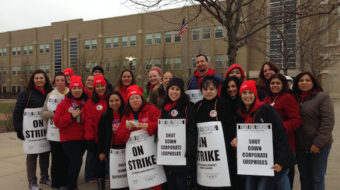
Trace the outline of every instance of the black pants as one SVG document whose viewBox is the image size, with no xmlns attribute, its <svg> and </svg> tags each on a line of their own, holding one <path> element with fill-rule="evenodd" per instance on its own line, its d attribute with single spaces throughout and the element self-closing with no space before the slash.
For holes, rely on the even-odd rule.
<svg viewBox="0 0 340 190">
<path fill-rule="evenodd" d="M 52 188 L 60 188 L 61 186 L 66 187 L 67 185 L 67 178 L 68 160 L 67 156 L 65 153 L 62 147 L 62 146 L 61 142 L 50 141 L 51 149 L 51 158 L 52 156 L 51 168 Z"/>
<path fill-rule="evenodd" d="M 80 170 L 82 165 L 82 161 L 83 155 L 85 151 L 86 146 L 85 145 L 85 141 L 80 140 L 78 141 L 72 141 L 62 142 L 62 147 L 69 161 L 68 167 L 67 178 L 67 186 L 68 190 L 74 190 L 77 186 L 78 178 Z"/>
</svg>

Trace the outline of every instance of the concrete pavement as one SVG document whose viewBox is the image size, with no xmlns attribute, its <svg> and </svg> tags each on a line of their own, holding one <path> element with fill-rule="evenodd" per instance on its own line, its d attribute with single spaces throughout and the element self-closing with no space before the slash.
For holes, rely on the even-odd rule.
<svg viewBox="0 0 340 190">
<path fill-rule="evenodd" d="M 26 157 L 22 149 L 22 142 L 18 140 L 14 131 L 9 133 L 1 133 L 0 136 L 0 189 L 7 190 L 9 189 L 14 190 L 21 190 L 28 189 L 28 186 L 26 174 Z M 335 125 L 333 133 L 334 140 L 328 161 L 328 165 L 326 177 L 326 190 L 340 190 L 340 132 L 340 99 L 336 99 L 338 100 L 334 100 L 335 110 L 335 119 L 336 117 Z M 96 190 L 96 184 L 86 183 L 84 179 L 84 163 L 80 174 L 79 181 L 79 190 Z M 300 190 L 298 170 L 296 169 L 297 172 L 295 178 L 294 190 Z M 41 186 L 43 190 L 51 189 L 45 186 Z M 39 169 L 37 169 L 37 175 L 39 178 Z M 85 155 L 83 160 L 85 162 Z M 107 186 L 109 185 L 107 182 Z"/>
</svg>

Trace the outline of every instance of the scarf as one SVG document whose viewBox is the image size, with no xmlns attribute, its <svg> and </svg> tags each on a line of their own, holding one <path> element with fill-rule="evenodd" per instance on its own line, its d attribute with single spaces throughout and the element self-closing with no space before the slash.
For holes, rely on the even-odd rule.
<svg viewBox="0 0 340 190">
<path fill-rule="evenodd" d="M 46 95 L 46 90 L 39 87 L 35 85 L 34 88 L 35 89 L 44 95 Z"/>
<path fill-rule="evenodd" d="M 197 69 L 194 73 L 194 75 L 198 78 L 198 82 L 197 86 L 198 84 L 197 88 L 200 89 L 200 84 L 203 78 L 200 74 L 198 70 Z M 216 72 L 214 69 L 208 68 L 208 71 L 206 73 L 204 77 L 207 76 L 213 76 Z"/>
<path fill-rule="evenodd" d="M 164 110 L 168 112 L 172 109 L 177 105 L 177 101 L 173 102 L 169 102 L 164 106 Z"/>
<path fill-rule="evenodd" d="M 244 123 L 252 123 L 254 118 L 253 117 L 255 112 L 263 105 L 265 104 L 259 100 L 257 99 L 259 98 L 256 98 L 255 103 L 252 109 L 247 113 L 243 113 L 241 112 L 241 108 L 239 108 L 239 112 L 241 117 L 244 119 Z"/>
</svg>

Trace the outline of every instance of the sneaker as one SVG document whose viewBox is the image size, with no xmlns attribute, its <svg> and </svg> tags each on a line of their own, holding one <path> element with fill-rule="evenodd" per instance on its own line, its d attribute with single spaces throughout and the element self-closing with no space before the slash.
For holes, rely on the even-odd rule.
<svg viewBox="0 0 340 190">
<path fill-rule="evenodd" d="M 39 186 L 38 186 L 36 181 L 32 181 L 34 182 L 30 182 L 29 187 L 30 190 L 41 190 Z"/>
<path fill-rule="evenodd" d="M 39 182 L 40 184 L 50 186 L 51 188 L 52 184 L 52 181 L 48 179 L 41 179 Z"/>
</svg>

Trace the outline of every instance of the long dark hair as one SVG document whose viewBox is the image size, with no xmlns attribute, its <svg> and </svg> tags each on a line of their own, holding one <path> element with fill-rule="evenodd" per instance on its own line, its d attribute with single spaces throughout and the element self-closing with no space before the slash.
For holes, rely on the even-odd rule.
<svg viewBox="0 0 340 190">
<path fill-rule="evenodd" d="M 296 77 L 293 84 L 293 90 L 292 88 L 293 94 L 300 94 L 301 92 L 301 91 L 298 87 L 298 83 L 301 78 L 305 75 L 307 75 L 311 78 L 313 85 L 312 90 L 318 90 L 323 91 L 323 89 L 320 84 L 316 79 L 313 74 L 309 71 L 304 72 L 300 73 L 296 76 Z"/>
<path fill-rule="evenodd" d="M 285 76 L 280 73 L 275 73 L 277 74 L 272 75 L 268 82 L 267 87 L 267 92 L 269 96 L 273 96 L 274 95 L 271 91 L 270 88 L 270 84 L 272 80 L 276 78 L 280 80 L 282 83 L 282 88 L 280 92 L 278 93 L 280 94 L 287 93 L 285 92 L 290 92 L 290 91 L 289 87 L 288 82 Z"/>
<path fill-rule="evenodd" d="M 95 88 L 95 86 L 93 86 L 93 91 L 91 99 L 96 105 L 99 101 L 99 96 L 96 91 Z M 104 93 L 107 98 L 109 94 L 110 93 L 106 85 L 105 88 L 105 93 Z"/>
<path fill-rule="evenodd" d="M 257 86 L 262 87 L 260 88 L 265 88 L 267 85 L 267 79 L 265 79 L 263 69 L 265 65 L 269 66 L 271 70 L 272 70 L 276 73 L 279 73 L 280 71 L 280 67 L 279 69 L 278 65 L 273 62 L 272 62 L 268 61 L 270 62 L 265 62 L 261 67 L 260 73 L 258 78 L 257 81 Z"/>
<path fill-rule="evenodd" d="M 184 90 L 184 86 L 183 87 L 176 85 L 173 84 L 170 86 L 169 87 L 170 81 L 174 79 L 175 80 L 179 79 L 180 78 L 174 78 L 170 80 L 168 85 L 166 89 L 166 93 L 164 101 L 162 107 L 162 111 L 164 107 L 167 103 L 171 102 L 171 100 L 168 94 L 169 90 L 170 87 L 173 86 L 178 86 L 180 89 L 181 93 L 180 97 L 177 101 L 177 105 L 176 103 L 178 109 L 180 110 L 184 109 L 187 105 L 189 101 L 189 97 L 188 96 L 185 92 Z M 181 78 L 180 80 L 182 80 Z M 184 82 L 182 83 L 184 84 Z"/>
<path fill-rule="evenodd" d="M 232 81 L 234 81 L 237 87 L 237 95 L 235 96 L 239 97 L 239 90 L 242 83 L 242 81 L 236 77 L 234 76 L 229 77 L 229 75 L 224 81 L 221 88 L 221 92 L 220 97 L 230 100 L 232 100 L 232 96 L 231 98 L 227 91 L 229 82 Z"/>
<path fill-rule="evenodd" d="M 31 91 L 33 90 L 35 85 L 34 82 L 34 76 L 37 74 L 43 74 L 45 78 L 46 84 L 45 82 L 44 89 L 46 92 L 47 93 L 51 92 L 53 88 L 52 87 L 49 79 L 45 71 L 44 71 L 40 69 L 37 70 L 35 70 L 32 75 L 31 75 L 26 88 L 27 91 Z"/>
<path fill-rule="evenodd" d="M 135 81 L 135 79 L 132 71 L 128 69 L 124 69 L 121 73 L 119 78 L 117 82 L 117 87 L 120 89 L 122 85 L 121 80 L 122 76 L 125 72 L 129 72 L 130 73 L 132 77 L 132 81 L 131 85 L 136 84 Z"/>
<path fill-rule="evenodd" d="M 114 91 L 110 93 L 109 94 L 107 98 L 107 110 L 105 111 L 105 115 L 107 116 L 111 116 L 113 115 L 113 111 L 109 104 L 109 100 L 112 95 L 117 95 L 119 98 L 121 102 L 121 104 L 118 111 L 119 111 L 120 118 L 122 117 L 125 105 L 124 101 L 120 93 L 116 91 Z"/>
<path fill-rule="evenodd" d="M 128 98 L 128 101 L 126 105 L 125 106 L 123 113 L 125 116 L 129 116 L 130 113 L 134 111 L 133 110 L 130 105 L 129 100 Z M 142 104 L 139 110 L 140 111 L 145 105 L 149 105 L 151 104 L 147 102 L 142 95 L 140 95 L 142 100 Z"/>
</svg>

